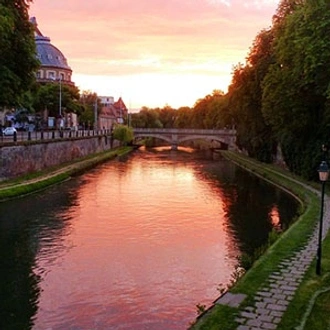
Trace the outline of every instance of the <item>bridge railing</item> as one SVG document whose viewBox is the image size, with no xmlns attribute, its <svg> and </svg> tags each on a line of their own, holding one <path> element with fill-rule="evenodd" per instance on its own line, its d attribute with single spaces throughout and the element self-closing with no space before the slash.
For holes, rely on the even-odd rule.
<svg viewBox="0 0 330 330">
<path fill-rule="evenodd" d="M 181 134 L 200 135 L 236 135 L 236 130 L 232 129 L 188 129 L 168 128 L 133 128 L 134 133 L 138 133 L 142 134 L 144 133 L 169 134 Z"/>
<path fill-rule="evenodd" d="M 91 130 L 86 130 L 51 130 L 27 132 L 25 131 L 19 131 L 14 135 L 8 136 L 0 135 L 0 146 L 8 144 L 24 142 L 29 141 L 44 141 L 64 139 L 72 139 L 93 137 L 98 136 L 111 135 L 111 129 L 94 130 L 90 129 Z"/>
</svg>

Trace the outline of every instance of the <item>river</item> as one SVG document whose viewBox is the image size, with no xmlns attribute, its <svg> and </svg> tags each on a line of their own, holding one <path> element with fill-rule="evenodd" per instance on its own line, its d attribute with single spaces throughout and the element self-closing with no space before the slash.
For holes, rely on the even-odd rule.
<svg viewBox="0 0 330 330">
<path fill-rule="evenodd" d="M 223 159 L 185 148 L 174 151 L 164 148 L 138 150 L 126 157 L 105 163 L 78 177 L 34 195 L 0 204 L 1 223 L 0 236 L 1 293 L 0 329 L 20 329 L 53 330 L 82 329 L 167 330 L 186 329 L 197 315 L 196 304 L 209 306 L 219 295 L 219 288 L 228 284 L 237 264 L 237 257 L 243 253 L 251 253 L 267 241 L 268 234 L 273 228 L 280 230 L 287 227 L 297 212 L 298 204 L 292 197 Z"/>
</svg>

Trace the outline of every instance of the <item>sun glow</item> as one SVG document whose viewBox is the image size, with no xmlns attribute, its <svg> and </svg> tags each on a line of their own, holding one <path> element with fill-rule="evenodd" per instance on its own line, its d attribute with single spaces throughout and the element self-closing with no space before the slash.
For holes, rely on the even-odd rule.
<svg viewBox="0 0 330 330">
<path fill-rule="evenodd" d="M 192 107 L 198 99 L 210 94 L 216 89 L 226 92 L 231 79 L 230 75 L 217 76 L 199 75 L 161 74 L 143 74 L 118 77 L 85 75 L 75 74 L 73 78 L 80 89 L 85 90 L 90 90 L 100 95 L 108 95 L 110 90 L 115 98 L 122 97 L 131 108 L 141 108 L 142 106 L 155 107 L 161 107 L 168 105 L 174 108 L 178 108 L 184 106 L 188 106 Z"/>
<path fill-rule="evenodd" d="M 123 97 L 125 103 L 135 109 L 143 106 L 152 107 L 162 107 L 167 104 L 175 108 L 186 106 L 192 107 L 197 100 L 206 96 L 216 89 L 226 92 L 231 81 L 233 65 L 244 62 L 254 39 L 261 29 L 268 28 L 279 0 L 240 1 L 236 0 L 217 0 L 183 1 L 143 0 L 139 1 L 125 0 L 118 2 L 102 0 L 89 1 L 85 0 L 37 1 L 31 4 L 29 15 L 37 18 L 40 29 L 44 35 L 50 37 L 52 43 L 62 51 L 73 71 L 73 80 L 81 90 L 89 90 L 105 96 Z"/>
</svg>

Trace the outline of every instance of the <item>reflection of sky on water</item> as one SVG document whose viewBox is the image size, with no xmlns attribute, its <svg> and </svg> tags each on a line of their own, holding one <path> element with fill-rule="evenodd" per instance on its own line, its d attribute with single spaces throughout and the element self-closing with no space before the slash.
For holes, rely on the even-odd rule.
<svg viewBox="0 0 330 330">
<path fill-rule="evenodd" d="M 263 185 L 225 161 L 209 161 L 192 152 L 184 153 L 164 150 L 152 151 L 143 150 L 137 152 L 125 161 L 113 161 L 102 165 L 80 177 L 36 195 L 21 200 L 0 204 L 1 214 L 11 214 L 2 224 L 3 247 L 7 246 L 8 256 L 3 254 L 1 259 L 4 263 L 10 260 L 13 279 L 23 273 L 25 278 L 34 282 L 16 287 L 26 299 L 24 323 L 35 313 L 35 329 L 92 328 L 131 329 L 183 329 L 196 317 L 196 303 L 210 304 L 217 296 L 219 283 L 228 283 L 240 249 L 248 247 L 255 238 L 246 236 L 258 235 L 260 241 L 264 239 L 272 226 L 270 219 L 282 218 L 282 207 L 275 202 L 282 199 L 282 195 Z M 4 285 L 16 285 L 7 278 L 0 281 Z M 21 307 L 21 302 L 14 299 L 11 308 Z M 236 182 L 247 182 L 248 190 L 243 187 Z M 20 253 L 14 256 L 18 247 Z M 251 222 L 252 212 L 255 220 Z"/>
</svg>

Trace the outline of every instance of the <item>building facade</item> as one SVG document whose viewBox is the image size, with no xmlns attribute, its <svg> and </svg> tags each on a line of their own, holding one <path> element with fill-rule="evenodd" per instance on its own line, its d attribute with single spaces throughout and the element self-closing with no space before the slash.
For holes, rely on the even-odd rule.
<svg viewBox="0 0 330 330">
<path fill-rule="evenodd" d="M 113 99 L 113 97 L 100 97 L 101 102 L 102 106 L 101 110 L 98 116 L 98 127 L 102 129 L 109 129 L 113 128 L 114 125 L 119 124 L 124 124 L 126 118 L 127 118 L 128 114 L 128 110 L 126 106 L 121 97 L 116 102 L 110 103 L 112 102 L 106 103 L 103 101 L 106 99 Z"/>
</svg>

